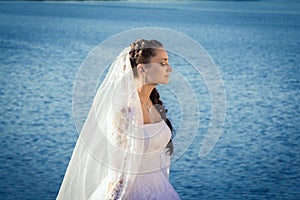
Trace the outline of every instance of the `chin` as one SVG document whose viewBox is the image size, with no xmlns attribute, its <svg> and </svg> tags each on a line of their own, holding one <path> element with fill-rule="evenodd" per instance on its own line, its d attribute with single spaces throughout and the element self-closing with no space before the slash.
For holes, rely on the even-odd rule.
<svg viewBox="0 0 300 200">
<path fill-rule="evenodd" d="M 166 85 L 167 84 L 169 83 L 169 78 L 168 78 L 164 81 Z"/>
</svg>

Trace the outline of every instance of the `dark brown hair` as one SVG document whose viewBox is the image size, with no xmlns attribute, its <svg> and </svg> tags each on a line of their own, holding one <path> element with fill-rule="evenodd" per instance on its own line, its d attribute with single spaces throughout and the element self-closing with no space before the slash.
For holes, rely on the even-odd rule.
<svg viewBox="0 0 300 200">
<path fill-rule="evenodd" d="M 137 66 L 139 64 L 145 64 L 150 63 L 151 58 L 155 56 L 156 54 L 156 50 L 161 48 L 162 50 L 163 46 L 159 41 L 155 40 L 150 40 L 140 39 L 130 44 L 130 49 L 129 56 L 134 76 L 134 77 L 138 77 Z M 169 119 L 164 116 L 165 115 L 167 111 L 164 107 L 163 103 L 160 99 L 160 97 L 159 93 L 155 87 L 151 92 L 150 97 L 151 102 L 152 101 L 153 105 L 160 105 L 164 108 L 162 109 L 164 110 L 160 109 L 158 111 L 169 127 L 172 133 L 174 131 L 171 123 Z M 167 153 L 172 156 L 173 150 L 173 143 L 171 138 L 170 140 L 166 147 L 167 149 Z"/>
</svg>

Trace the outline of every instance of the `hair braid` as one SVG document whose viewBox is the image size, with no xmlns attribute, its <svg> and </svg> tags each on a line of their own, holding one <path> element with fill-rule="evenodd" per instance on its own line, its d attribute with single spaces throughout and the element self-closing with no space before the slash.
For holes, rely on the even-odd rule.
<svg viewBox="0 0 300 200">
<path fill-rule="evenodd" d="M 171 131 L 172 132 L 174 131 L 171 123 L 169 119 L 166 117 L 167 109 L 165 109 L 165 108 L 162 101 L 161 102 L 159 93 L 156 88 L 154 88 L 151 93 L 150 96 L 150 98 L 153 104 L 156 105 L 158 104 L 162 106 L 163 108 L 163 110 L 158 110 L 163 119 L 165 119 L 166 124 L 167 124 Z M 172 156 L 174 147 L 173 144 L 172 139 L 170 139 L 166 147 L 168 149 L 167 154 L 168 152 L 170 156 L 171 154 Z"/>
</svg>

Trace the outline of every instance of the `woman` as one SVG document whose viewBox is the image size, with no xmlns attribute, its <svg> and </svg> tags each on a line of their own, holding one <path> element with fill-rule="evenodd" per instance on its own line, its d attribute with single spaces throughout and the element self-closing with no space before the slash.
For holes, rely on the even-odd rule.
<svg viewBox="0 0 300 200">
<path fill-rule="evenodd" d="M 181 199 L 168 180 L 170 156 L 173 152 L 173 148 L 171 136 L 172 128 L 170 121 L 166 118 L 166 113 L 155 85 L 160 84 L 167 84 L 172 69 L 168 62 L 168 55 L 162 44 L 156 40 L 146 40 L 142 39 L 134 42 L 122 51 L 111 66 L 107 75 L 98 90 L 86 121 L 82 129 L 57 198 L 58 199 L 124 199 L 137 200 L 144 199 L 148 200 L 153 199 L 174 200 Z"/>
</svg>

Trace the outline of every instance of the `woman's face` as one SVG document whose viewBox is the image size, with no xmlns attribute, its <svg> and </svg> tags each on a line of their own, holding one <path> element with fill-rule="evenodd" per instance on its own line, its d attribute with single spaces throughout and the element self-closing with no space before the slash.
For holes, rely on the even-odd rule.
<svg viewBox="0 0 300 200">
<path fill-rule="evenodd" d="M 157 49 L 156 52 L 156 56 L 152 57 L 149 64 L 146 64 L 145 71 L 145 75 L 146 83 L 163 84 L 168 84 L 169 80 L 169 76 L 172 70 L 172 69 L 168 62 L 168 56 L 167 52 L 163 49 Z"/>
</svg>

